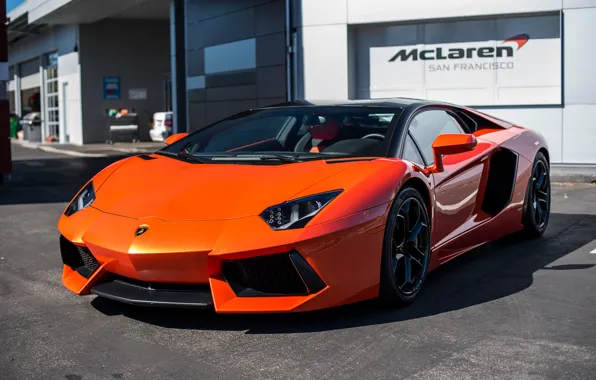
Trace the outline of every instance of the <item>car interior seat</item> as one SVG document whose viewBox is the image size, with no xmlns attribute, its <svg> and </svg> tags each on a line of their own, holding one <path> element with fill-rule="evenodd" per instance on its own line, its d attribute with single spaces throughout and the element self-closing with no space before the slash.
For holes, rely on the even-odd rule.
<svg viewBox="0 0 596 380">
<path fill-rule="evenodd" d="M 318 153 L 324 151 L 329 146 L 338 141 L 338 136 L 341 129 L 341 124 L 337 120 L 327 117 L 323 123 L 311 125 L 308 129 L 308 131 L 298 142 L 295 148 L 295 152 L 309 152 Z"/>
</svg>

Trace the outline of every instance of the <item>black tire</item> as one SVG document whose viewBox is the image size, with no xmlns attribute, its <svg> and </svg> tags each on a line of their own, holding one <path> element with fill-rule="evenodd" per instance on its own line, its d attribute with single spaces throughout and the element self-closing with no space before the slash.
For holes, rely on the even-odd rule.
<svg viewBox="0 0 596 380">
<path fill-rule="evenodd" d="M 407 187 L 402 189 L 394 201 L 388 217 L 385 232 L 381 262 L 379 300 L 382 305 L 392 307 L 403 306 L 412 302 L 420 292 L 427 275 L 431 252 L 430 247 L 430 227 L 428 211 L 424 200 L 418 191 L 411 187 Z M 413 207 L 418 209 L 418 219 L 416 213 Z M 411 241 L 415 233 L 415 242 Z M 416 218 L 416 222 L 411 222 Z M 403 233 L 406 229 L 408 233 Z"/>
<path fill-rule="evenodd" d="M 550 174 L 549 164 L 543 153 L 538 152 L 532 166 L 532 173 L 529 179 L 524 204 L 523 218 L 524 230 L 524 235 L 531 238 L 541 237 L 547 228 L 550 216 L 551 197 Z"/>
</svg>

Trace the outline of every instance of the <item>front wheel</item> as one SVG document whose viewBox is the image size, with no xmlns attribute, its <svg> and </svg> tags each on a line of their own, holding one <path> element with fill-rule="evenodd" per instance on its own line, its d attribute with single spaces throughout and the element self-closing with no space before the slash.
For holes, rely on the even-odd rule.
<svg viewBox="0 0 596 380">
<path fill-rule="evenodd" d="M 382 256 L 379 299 L 384 305 L 399 306 L 412 302 L 420 291 L 425 280 L 431 255 L 430 244 L 430 228 L 428 212 L 424 200 L 417 190 L 408 187 L 401 190 L 394 202 L 389 214 L 386 226 Z"/>
</svg>

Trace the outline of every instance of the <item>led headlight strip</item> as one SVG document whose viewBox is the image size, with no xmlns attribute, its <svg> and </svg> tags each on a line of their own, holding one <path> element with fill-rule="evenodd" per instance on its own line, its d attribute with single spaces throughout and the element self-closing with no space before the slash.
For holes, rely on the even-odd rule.
<svg viewBox="0 0 596 380">
<path fill-rule="evenodd" d="M 91 205 L 96 197 L 92 180 L 85 186 L 77 196 L 70 204 L 67 208 L 64 213 L 66 216 L 70 216 L 79 211 Z"/>
<path fill-rule="evenodd" d="M 304 227 L 315 215 L 344 190 L 334 190 L 327 192 L 321 193 L 293 200 L 269 207 L 259 215 L 273 230 L 284 230 Z"/>
</svg>

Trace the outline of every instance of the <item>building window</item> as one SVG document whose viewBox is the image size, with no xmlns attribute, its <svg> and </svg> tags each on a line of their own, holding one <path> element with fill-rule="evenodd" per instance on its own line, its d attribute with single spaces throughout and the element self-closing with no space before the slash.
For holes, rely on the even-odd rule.
<svg viewBox="0 0 596 380">
<path fill-rule="evenodd" d="M 47 136 L 53 136 L 58 138 L 59 134 L 59 116 L 58 73 L 58 53 L 54 52 L 46 55 L 45 59 L 45 76 L 46 98 L 46 120 Z"/>
</svg>

